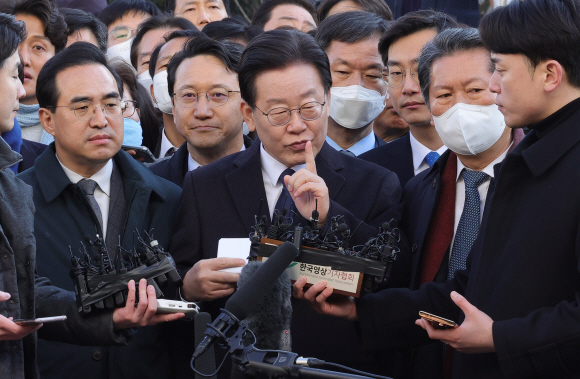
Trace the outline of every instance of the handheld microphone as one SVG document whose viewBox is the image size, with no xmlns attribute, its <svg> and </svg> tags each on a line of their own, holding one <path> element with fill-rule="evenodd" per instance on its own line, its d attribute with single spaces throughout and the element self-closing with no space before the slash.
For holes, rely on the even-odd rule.
<svg viewBox="0 0 580 379">
<path fill-rule="evenodd" d="M 285 242 L 274 252 L 268 260 L 261 265 L 246 283 L 235 292 L 225 304 L 225 308 L 212 324 L 208 326 L 204 340 L 199 344 L 192 357 L 193 361 L 205 352 L 215 341 L 219 337 L 224 337 L 227 332 L 231 330 L 236 331 L 240 320 L 245 319 L 263 297 L 269 288 L 286 269 L 291 262 L 298 256 L 298 249 L 290 242 Z"/>
</svg>

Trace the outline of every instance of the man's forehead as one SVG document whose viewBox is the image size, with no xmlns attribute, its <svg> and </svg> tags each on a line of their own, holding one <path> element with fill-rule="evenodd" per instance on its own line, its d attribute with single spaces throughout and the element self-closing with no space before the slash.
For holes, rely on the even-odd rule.
<svg viewBox="0 0 580 379">
<path fill-rule="evenodd" d="M 86 92 L 107 94 L 113 91 L 118 91 L 117 82 L 109 70 L 105 66 L 98 64 L 89 64 L 85 65 L 79 65 L 67 68 L 59 72 L 55 79 L 57 87 L 63 96 L 66 92 L 70 96 L 72 92 L 76 92 L 72 95 L 78 95 L 81 90 Z"/>
<path fill-rule="evenodd" d="M 222 4 L 222 0 L 177 0 L 176 9 L 177 11 L 177 9 L 192 5 L 202 5 L 206 3 L 211 3 Z"/>
</svg>

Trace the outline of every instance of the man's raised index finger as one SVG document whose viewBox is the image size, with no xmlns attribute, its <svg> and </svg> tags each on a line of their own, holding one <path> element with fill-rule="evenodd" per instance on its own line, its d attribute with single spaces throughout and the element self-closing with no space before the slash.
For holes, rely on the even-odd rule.
<svg viewBox="0 0 580 379">
<path fill-rule="evenodd" d="M 315 174 L 317 174 L 316 165 L 312 147 L 312 143 L 313 142 L 309 141 L 306 144 L 305 148 L 306 160 L 305 169 Z"/>
</svg>

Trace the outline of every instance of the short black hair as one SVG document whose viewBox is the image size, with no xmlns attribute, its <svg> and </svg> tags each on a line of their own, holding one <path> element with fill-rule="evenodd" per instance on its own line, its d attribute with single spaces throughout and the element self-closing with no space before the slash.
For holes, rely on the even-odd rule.
<svg viewBox="0 0 580 379">
<path fill-rule="evenodd" d="M 153 51 L 150 57 L 149 64 L 149 72 L 152 79 L 154 76 L 156 63 L 158 59 L 159 53 L 162 47 L 168 42 L 175 38 L 183 38 L 192 39 L 202 37 L 206 35 L 196 29 L 192 29 L 190 30 L 181 30 L 175 31 L 168 35 L 169 36 L 164 37 L 165 41 L 164 43 L 158 45 Z M 187 39 L 184 43 L 184 46 L 187 42 Z"/>
<path fill-rule="evenodd" d="M 234 45 L 225 44 L 205 36 L 190 40 L 180 52 L 176 53 L 170 61 L 167 69 L 168 75 L 168 91 L 171 96 L 174 92 L 174 88 L 176 76 L 176 72 L 180 64 L 186 59 L 202 55 L 207 55 L 212 56 L 218 59 L 223 63 L 227 70 L 233 73 L 238 73 L 241 54 L 242 50 Z"/>
<path fill-rule="evenodd" d="M 257 77 L 264 72 L 286 68 L 298 64 L 305 64 L 312 65 L 318 73 L 326 95 L 329 93 L 332 83 L 329 61 L 327 56 L 312 36 L 295 30 L 288 31 L 284 30 L 272 30 L 262 34 L 251 41 L 242 54 L 238 76 L 240 86 L 241 96 L 251 108 L 255 108 L 256 96 L 255 82 Z"/>
<path fill-rule="evenodd" d="M 131 12 L 134 14 L 144 13 L 152 16 L 156 16 L 162 13 L 154 3 L 144 0 L 116 0 L 103 9 L 99 14 L 99 19 L 108 27 L 115 22 Z"/>
<path fill-rule="evenodd" d="M 431 84 L 431 78 L 432 66 L 435 61 L 446 56 L 451 56 L 457 53 L 479 49 L 486 49 L 476 28 L 451 28 L 443 31 L 426 44 L 424 45 L 419 57 L 418 70 L 418 76 L 422 94 L 428 107 L 429 107 L 429 88 Z M 493 73 L 494 69 L 490 60 L 487 67 L 490 73 Z"/>
<path fill-rule="evenodd" d="M 259 7 L 253 15 L 251 24 L 259 27 L 263 29 L 267 22 L 270 21 L 272 12 L 275 7 L 282 5 L 295 5 L 303 8 L 310 13 L 315 21 L 317 20 L 316 13 L 314 6 L 312 2 L 308 0 L 265 0 Z"/>
<path fill-rule="evenodd" d="M 373 13 L 356 11 L 351 11 L 337 14 L 327 18 L 320 24 L 317 30 L 316 39 L 324 51 L 327 51 L 332 41 L 337 41 L 350 44 L 376 36 L 380 39 L 389 27 L 389 22 Z"/>
<path fill-rule="evenodd" d="M 26 37 L 26 31 L 25 24 L 20 21 L 16 21 L 15 17 L 4 13 L 0 13 L 0 39 L 2 42 L 0 45 L 0 69 L 4 67 L 6 60 L 12 56 L 17 50 L 19 45 Z"/>
<path fill-rule="evenodd" d="M 393 43 L 402 38 L 427 29 L 434 29 L 439 33 L 446 29 L 453 28 L 457 28 L 461 26 L 453 16 L 442 12 L 431 10 L 422 10 L 407 13 L 390 24 L 389 28 L 379 43 L 379 50 L 385 64 L 388 62 L 388 49 Z"/>
<path fill-rule="evenodd" d="M 164 7 L 165 12 L 166 12 L 174 14 L 175 12 L 176 4 L 176 0 L 165 0 Z M 222 0 L 223 3 L 226 9 L 227 14 L 229 15 L 230 13 L 230 9 L 229 0 Z"/>
<path fill-rule="evenodd" d="M 67 26 L 64 19 L 52 1 L 48 0 L 23 0 L 16 3 L 12 9 L 11 14 L 15 15 L 20 14 L 26 14 L 38 18 L 42 23 L 44 27 L 44 34 L 55 48 L 56 54 L 65 48 L 67 41 L 67 37 L 66 30 Z"/>
<path fill-rule="evenodd" d="M 99 46 L 103 52 L 107 52 L 107 27 L 97 18 L 92 13 L 81 11 L 83 10 L 68 8 L 61 8 L 60 11 L 64 18 L 67 26 L 66 33 L 68 37 L 84 29 L 88 29 L 95 37 Z"/>
<path fill-rule="evenodd" d="M 62 81 L 57 85 L 56 80 L 56 76 L 61 72 L 69 68 L 86 65 L 101 65 L 107 68 L 114 78 L 117 84 L 121 98 L 123 94 L 123 82 L 117 73 L 108 64 L 105 54 L 96 46 L 87 42 L 81 41 L 73 44 L 57 54 L 45 63 L 38 76 L 36 86 L 36 96 L 40 107 L 50 109 L 54 112 L 54 107 L 57 103 L 60 96 L 59 85 L 61 86 L 67 81 Z"/>
<path fill-rule="evenodd" d="M 136 108 L 138 109 L 140 122 L 143 132 L 143 140 L 142 145 L 148 147 L 152 152 L 156 147 L 159 136 L 159 131 L 160 123 L 155 111 L 149 90 L 140 85 L 133 69 L 129 64 L 122 60 L 115 60 L 109 64 L 117 73 L 121 78 L 122 82 L 126 85 L 131 97 L 136 103 Z"/>
<path fill-rule="evenodd" d="M 239 40 L 243 41 L 247 44 L 248 43 L 259 34 L 263 33 L 263 29 L 253 25 L 245 25 L 236 19 L 230 18 L 226 18 L 219 21 L 212 22 L 208 24 L 203 28 L 202 32 L 211 38 L 219 41 L 228 40 Z"/>
<path fill-rule="evenodd" d="M 543 61 L 551 59 L 558 61 L 564 68 L 569 84 L 580 89 L 580 2 L 576 0 L 527 0 L 523 2 L 515 1 L 504 7 L 497 8 L 482 18 L 479 28 L 484 45 L 492 52 L 502 54 L 523 54 L 529 61 L 531 68 L 534 68 Z"/>
<path fill-rule="evenodd" d="M 197 28 L 188 20 L 184 18 L 171 16 L 167 14 L 163 14 L 151 17 L 140 24 L 138 28 L 134 39 L 131 46 L 130 55 L 131 63 L 135 69 L 137 69 L 138 51 L 141 41 L 146 33 L 153 30 L 162 29 L 169 29 L 176 28 L 182 30 L 197 30 Z"/>
<path fill-rule="evenodd" d="M 383 18 L 388 21 L 393 21 L 393 14 L 390 8 L 384 0 L 350 0 L 359 5 L 366 12 L 370 12 L 375 14 Z M 318 23 L 320 23 L 326 19 L 330 10 L 336 5 L 345 0 L 324 0 L 320 5 L 317 12 L 318 19 Z"/>
</svg>

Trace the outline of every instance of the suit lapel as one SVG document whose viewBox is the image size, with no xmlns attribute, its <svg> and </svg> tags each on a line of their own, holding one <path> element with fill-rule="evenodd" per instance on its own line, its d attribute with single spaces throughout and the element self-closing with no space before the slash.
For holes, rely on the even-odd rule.
<svg viewBox="0 0 580 379">
<path fill-rule="evenodd" d="M 248 233 L 251 233 L 251 228 L 255 223 L 254 215 L 258 215 L 261 201 L 260 215 L 267 215 L 269 225 L 271 221 L 268 209 L 268 204 L 263 182 L 260 157 L 260 143 L 255 143 L 247 150 L 239 154 L 233 164 L 238 167 L 224 177 L 239 216 Z"/>
</svg>

